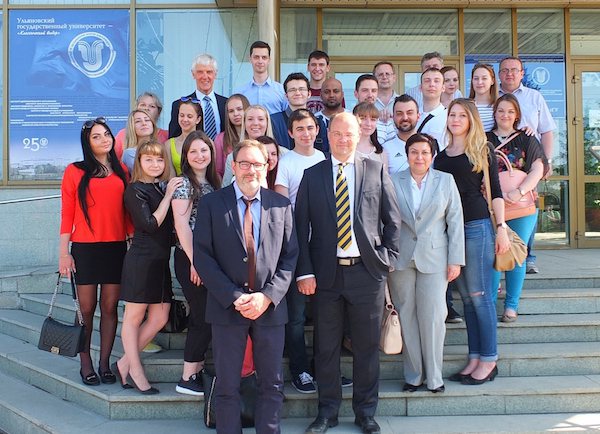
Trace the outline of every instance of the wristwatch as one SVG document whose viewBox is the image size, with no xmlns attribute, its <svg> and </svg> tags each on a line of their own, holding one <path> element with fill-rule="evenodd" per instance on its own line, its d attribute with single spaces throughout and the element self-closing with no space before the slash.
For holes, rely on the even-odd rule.
<svg viewBox="0 0 600 434">
<path fill-rule="evenodd" d="M 499 222 L 496 226 L 497 229 L 502 227 L 503 228 L 505 229 L 509 226 L 504 222 L 500 223 Z"/>
</svg>

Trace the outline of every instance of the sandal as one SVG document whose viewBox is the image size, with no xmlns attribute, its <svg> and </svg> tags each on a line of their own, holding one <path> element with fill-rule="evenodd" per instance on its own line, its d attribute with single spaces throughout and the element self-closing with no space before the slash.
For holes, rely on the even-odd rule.
<svg viewBox="0 0 600 434">
<path fill-rule="evenodd" d="M 97 374 L 93 371 L 90 373 L 84 376 L 83 372 L 80 369 L 80 374 L 82 381 L 85 385 L 94 386 L 96 386 L 100 384 L 100 380 Z"/>
<path fill-rule="evenodd" d="M 99 366 L 98 371 L 98 372 L 100 379 L 100 381 L 105 384 L 114 384 L 116 381 L 116 377 L 115 375 L 110 369 L 106 371 L 102 371 L 102 370 Z"/>
</svg>

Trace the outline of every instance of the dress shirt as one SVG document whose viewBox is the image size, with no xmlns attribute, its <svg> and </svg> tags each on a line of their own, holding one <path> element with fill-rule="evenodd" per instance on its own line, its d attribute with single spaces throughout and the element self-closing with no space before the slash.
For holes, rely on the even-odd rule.
<svg viewBox="0 0 600 434">
<path fill-rule="evenodd" d="M 408 168 L 408 164 L 407 157 L 405 150 L 405 142 L 396 135 L 392 139 L 387 141 L 382 144 L 382 146 L 387 154 L 388 158 L 388 171 L 390 175 L 404 170 Z"/>
<path fill-rule="evenodd" d="M 216 97 L 214 91 L 211 91 L 209 94 L 205 94 L 198 90 L 196 90 L 196 97 L 201 103 L 203 111 L 203 114 L 206 113 L 206 107 L 207 103 L 204 99 L 206 96 L 210 98 L 210 103 L 213 110 L 215 122 L 216 130 L 217 135 L 222 131 L 218 105 L 217 104 Z M 203 124 L 204 126 L 203 131 L 206 131 L 206 126 L 204 123 L 206 119 L 206 116 L 203 116 Z"/>
<path fill-rule="evenodd" d="M 521 83 L 519 87 L 511 93 L 518 99 L 522 115 L 522 118 L 519 124 L 519 128 L 523 128 L 527 126 L 532 128 L 538 141 L 541 141 L 541 135 L 548 132 L 554 131 L 557 127 L 544 98 L 539 91 L 526 87 Z M 500 87 L 499 92 L 501 96 L 507 93 Z"/>
<path fill-rule="evenodd" d="M 285 111 L 288 105 L 284 89 L 282 84 L 273 80 L 269 77 L 263 84 L 257 84 L 253 79 L 246 85 L 240 88 L 233 93 L 242 93 L 249 101 L 251 105 L 260 105 L 266 108 L 269 114 Z"/>
<path fill-rule="evenodd" d="M 348 159 L 344 171 L 348 188 L 351 228 L 351 236 L 352 242 L 349 248 L 346 250 L 337 247 L 337 257 L 356 257 L 360 256 L 360 252 L 356 240 L 354 229 L 354 209 L 355 187 L 355 178 L 354 155 L 351 155 Z M 332 171 L 334 190 L 334 197 L 335 195 L 335 190 L 337 174 L 339 169 L 339 164 L 342 163 L 333 156 L 331 156 L 332 166 Z"/>
<path fill-rule="evenodd" d="M 244 196 L 235 180 L 233 184 L 236 196 L 239 219 L 243 234 L 244 215 L 246 210 L 246 204 L 243 199 L 250 200 L 255 199 L 251 206 L 251 211 L 253 223 L 253 233 L 255 241 L 256 253 L 258 253 L 260 242 L 259 238 L 260 232 L 261 203 L 260 188 L 254 197 L 250 198 Z M 244 242 L 244 249 L 246 245 Z"/>
<path fill-rule="evenodd" d="M 386 113 L 390 116 L 386 122 L 378 120 L 377 125 L 377 133 L 378 141 L 382 144 L 386 141 L 391 140 L 396 134 L 396 127 L 393 120 L 393 110 L 395 98 L 399 95 L 394 91 L 388 103 L 384 104 L 378 97 L 374 104 L 381 114 Z"/>
<path fill-rule="evenodd" d="M 421 187 L 419 188 L 418 184 L 412 176 L 410 177 L 411 183 L 411 190 L 413 206 L 413 216 L 416 220 L 416 217 L 420 208 L 423 198 L 423 194 L 427 180 L 428 176 L 428 171 L 423 178 L 421 182 Z"/>
</svg>

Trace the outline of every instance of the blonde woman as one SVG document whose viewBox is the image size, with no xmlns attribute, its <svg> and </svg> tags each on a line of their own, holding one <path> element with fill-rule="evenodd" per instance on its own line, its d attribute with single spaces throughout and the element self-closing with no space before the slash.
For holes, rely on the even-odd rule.
<svg viewBox="0 0 600 434">
<path fill-rule="evenodd" d="M 224 130 L 216 136 L 214 141 L 216 156 L 216 168 L 220 176 L 223 176 L 225 168 L 225 162 L 229 154 L 233 152 L 233 147 L 239 142 L 242 129 L 242 124 L 245 111 L 250 105 L 246 97 L 241 94 L 234 94 L 228 98 L 225 104 L 225 110 L 227 118 Z"/>
<path fill-rule="evenodd" d="M 135 109 L 130 114 L 126 126 L 126 131 L 123 152 L 121 159 L 128 169 L 132 174 L 137 148 L 141 143 L 151 140 L 156 140 L 156 126 L 153 120 L 146 111 Z"/>
</svg>

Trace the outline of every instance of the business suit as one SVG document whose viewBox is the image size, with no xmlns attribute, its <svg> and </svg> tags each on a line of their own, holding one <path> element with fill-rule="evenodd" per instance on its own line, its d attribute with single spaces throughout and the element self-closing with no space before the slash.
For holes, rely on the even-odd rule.
<svg viewBox="0 0 600 434">
<path fill-rule="evenodd" d="M 315 304 L 316 308 L 315 325 L 317 336 L 315 363 L 319 397 L 319 417 L 336 420 L 341 402 L 341 388 L 339 360 L 343 330 L 344 310 L 348 311 L 354 354 L 353 387 L 353 408 L 357 418 L 374 416 L 378 402 L 379 351 L 378 347 L 383 306 L 383 289 L 390 265 L 398 255 L 400 235 L 400 214 L 391 182 L 381 163 L 373 160 L 354 160 L 354 180 L 352 222 L 353 238 L 359 249 L 361 262 L 351 266 L 338 265 L 336 209 L 333 177 L 334 169 L 331 157 L 306 170 L 299 189 L 296 204 L 296 220 L 300 253 L 296 273 L 299 278 L 313 274 L 316 278 Z M 359 128 L 356 123 L 356 137 Z"/>
<path fill-rule="evenodd" d="M 178 122 L 178 118 L 180 99 L 173 101 L 171 109 L 171 117 L 168 130 L 169 132 L 169 138 L 179 136 L 181 133 L 181 129 Z M 215 93 L 216 100 L 219 114 L 221 129 L 217 134 L 224 129 L 227 119 L 225 111 L 225 104 L 228 98 Z M 186 97 L 188 98 L 198 98 L 195 91 Z M 197 130 L 204 130 L 203 126 L 204 118 L 202 120 L 202 125 L 198 124 Z"/>
<path fill-rule="evenodd" d="M 213 326 L 213 347 L 217 379 L 215 407 L 218 433 L 241 433 L 240 408 L 238 391 L 246 338 L 249 332 L 253 339 L 255 363 L 258 375 L 258 397 L 255 416 L 256 429 L 258 433 L 279 433 L 279 413 L 283 400 L 282 358 L 284 341 L 284 326 L 287 321 L 287 308 L 285 296 L 294 272 L 298 250 L 291 205 L 288 199 L 272 191 L 260 189 L 260 231 L 256 262 L 255 288 L 248 288 L 248 266 L 243 233 L 243 224 L 240 220 L 234 185 L 200 198 L 196 227 L 194 233 L 194 265 L 208 291 L 206 319 Z M 235 308 L 233 304 L 242 294 L 260 291 L 273 302 L 262 315 L 253 321 L 242 316 Z"/>
<path fill-rule="evenodd" d="M 445 335 L 445 320 L 447 313 L 445 298 L 448 265 L 465 265 L 464 240 L 464 227 L 460 195 L 452 176 L 430 168 L 424 181 L 421 203 L 416 211 L 413 202 L 413 179 L 409 168 L 391 176 L 402 215 L 401 252 L 394 264 L 395 271 L 390 274 L 389 284 L 392 297 L 400 317 L 404 344 L 403 357 L 405 382 L 418 387 L 427 377 L 427 386 L 431 391 L 443 385 L 442 375 L 443 347 Z"/>
</svg>

